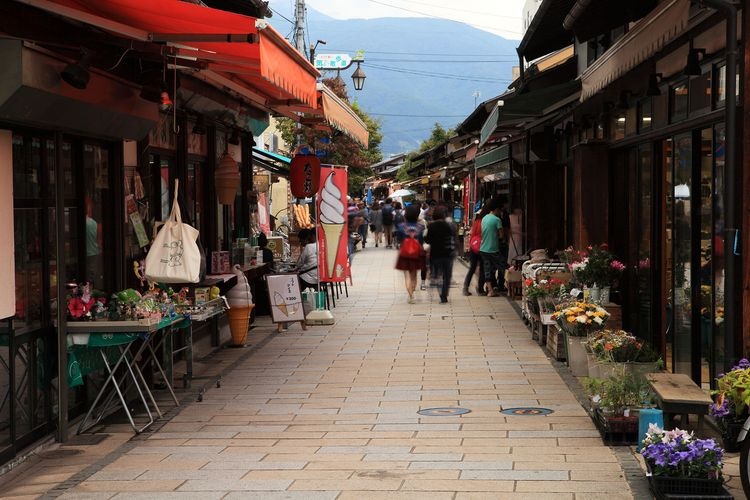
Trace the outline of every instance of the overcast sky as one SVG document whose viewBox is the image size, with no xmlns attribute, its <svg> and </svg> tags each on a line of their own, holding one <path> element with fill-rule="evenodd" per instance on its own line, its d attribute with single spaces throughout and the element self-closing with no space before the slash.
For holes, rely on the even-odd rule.
<svg viewBox="0 0 750 500">
<path fill-rule="evenodd" d="M 395 17 L 433 17 L 449 19 L 465 23 L 480 29 L 494 33 L 509 39 L 521 39 L 521 14 L 524 0 L 355 0 L 305 0 L 306 6 L 314 9 L 336 19 Z M 283 13 L 293 12 L 294 0 L 270 0 L 270 7 Z"/>
</svg>

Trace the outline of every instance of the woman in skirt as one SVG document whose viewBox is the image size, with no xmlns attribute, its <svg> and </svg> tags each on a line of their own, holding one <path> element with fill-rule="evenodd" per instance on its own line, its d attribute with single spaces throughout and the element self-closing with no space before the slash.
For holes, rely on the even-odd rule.
<svg viewBox="0 0 750 500">
<path fill-rule="evenodd" d="M 424 226 L 418 221 L 420 211 L 418 205 L 412 204 L 405 209 L 405 221 L 396 225 L 394 232 L 395 237 L 401 248 L 396 264 L 396 269 L 403 270 L 405 274 L 405 285 L 409 298 L 408 300 L 410 304 L 415 303 L 414 294 L 417 283 L 417 273 L 425 269 L 425 257 L 423 249 L 422 251 Z M 413 238 L 418 242 L 419 248 L 418 255 L 407 255 L 406 250 L 414 245 L 408 245 L 404 248 L 404 241 L 408 238 Z"/>
</svg>

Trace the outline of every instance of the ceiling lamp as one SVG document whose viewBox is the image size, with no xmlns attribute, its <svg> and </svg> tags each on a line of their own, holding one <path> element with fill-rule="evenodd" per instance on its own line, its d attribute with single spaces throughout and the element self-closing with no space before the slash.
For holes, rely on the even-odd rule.
<svg viewBox="0 0 750 500">
<path fill-rule="evenodd" d="M 704 57 L 706 53 L 706 49 L 702 48 L 691 48 L 688 54 L 687 63 L 683 72 L 684 75 L 691 76 L 699 76 L 702 74 L 702 70 L 700 64 Z"/>
</svg>

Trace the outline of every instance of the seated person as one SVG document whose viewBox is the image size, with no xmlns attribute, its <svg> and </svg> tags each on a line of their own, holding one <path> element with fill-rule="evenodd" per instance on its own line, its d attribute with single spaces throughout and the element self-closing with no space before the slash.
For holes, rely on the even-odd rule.
<svg viewBox="0 0 750 500">
<path fill-rule="evenodd" d="M 298 235 L 302 249 L 299 257 L 297 261 L 297 270 L 300 280 L 300 285 L 302 292 L 307 288 L 318 289 L 318 268 L 316 235 L 314 230 L 308 229 L 302 229 Z"/>
<path fill-rule="evenodd" d="M 263 263 L 269 263 L 272 270 L 274 266 L 274 255 L 272 251 L 267 248 L 268 241 L 267 237 L 264 233 L 260 233 L 258 237 L 258 245 L 262 252 Z"/>
</svg>

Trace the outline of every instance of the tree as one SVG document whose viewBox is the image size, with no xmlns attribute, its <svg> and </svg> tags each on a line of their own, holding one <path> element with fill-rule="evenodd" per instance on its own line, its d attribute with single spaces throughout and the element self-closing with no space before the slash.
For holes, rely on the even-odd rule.
<svg viewBox="0 0 750 500">
<path fill-rule="evenodd" d="M 369 135 L 368 148 L 364 148 L 353 139 L 339 131 L 335 130 L 331 133 L 306 127 L 298 127 L 293 120 L 285 118 L 279 120 L 278 127 L 284 140 L 288 144 L 298 144 L 297 135 L 299 135 L 303 144 L 307 144 L 314 148 L 316 152 L 325 154 L 321 159 L 323 164 L 344 165 L 349 166 L 348 175 L 348 185 L 349 193 L 353 196 L 357 196 L 363 193 L 365 179 L 374 173 L 369 166 L 382 160 L 382 153 L 380 147 L 382 136 L 379 123 L 371 118 L 355 103 L 350 104 L 351 109 L 358 115 L 366 125 Z M 328 87 L 343 101 L 349 103 L 349 99 L 344 82 L 341 78 L 323 79 L 322 83 Z"/>
<path fill-rule="evenodd" d="M 412 159 L 418 154 L 429 150 L 445 142 L 454 135 L 453 129 L 444 129 L 441 124 L 436 122 L 432 130 L 430 137 L 422 141 L 418 150 L 409 154 L 404 164 L 397 173 L 396 178 L 399 182 L 404 182 L 414 179 L 413 175 L 409 173 L 412 167 Z"/>
</svg>

